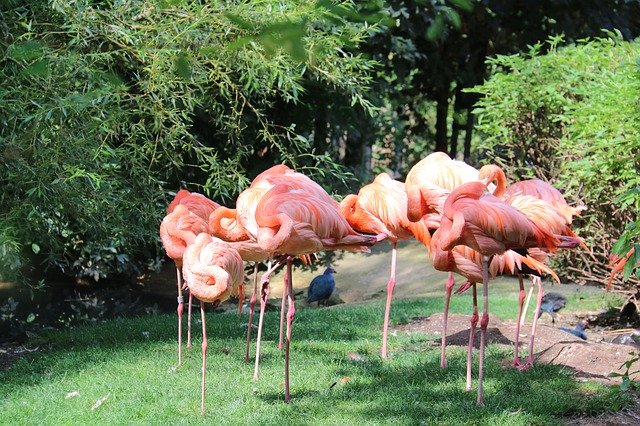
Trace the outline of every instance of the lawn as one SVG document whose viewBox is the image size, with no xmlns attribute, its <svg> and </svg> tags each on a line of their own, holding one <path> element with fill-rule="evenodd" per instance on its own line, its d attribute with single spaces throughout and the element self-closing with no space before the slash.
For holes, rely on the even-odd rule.
<svg viewBox="0 0 640 426">
<path fill-rule="evenodd" d="M 525 373 L 502 367 L 501 361 L 512 356 L 512 348 L 496 345 L 488 346 L 485 376 L 486 407 L 475 406 L 476 394 L 464 392 L 466 355 L 461 347 L 449 349 L 449 369 L 441 370 L 439 366 L 439 346 L 433 343 L 437 336 L 399 333 L 390 337 L 391 360 L 382 361 L 379 356 L 382 301 L 317 309 L 300 307 L 297 312 L 292 347 L 292 404 L 283 403 L 283 354 L 276 348 L 278 312 L 267 312 L 260 380 L 252 381 L 253 363 L 243 362 L 246 315 L 240 317 L 234 313 L 210 313 L 207 319 L 209 338 L 207 414 L 200 416 L 200 374 L 201 358 L 199 326 L 195 327 L 195 346 L 185 352 L 184 364 L 176 369 L 175 315 L 165 315 L 116 320 L 48 334 L 42 337 L 40 350 L 18 361 L 9 369 L 0 373 L 0 423 L 5 424 L 213 424 L 535 424 L 559 424 L 567 416 L 620 410 L 630 399 L 628 395 L 600 384 L 576 381 L 561 366 L 539 365 Z M 412 318 L 442 311 L 442 298 L 394 300 L 392 324 L 404 323 Z M 501 318 L 512 318 L 515 307 L 512 293 L 491 295 L 492 313 Z M 470 295 L 452 298 L 452 312 L 469 313 Z M 607 303 L 606 296 L 595 295 L 583 303 L 595 305 Z"/>
</svg>

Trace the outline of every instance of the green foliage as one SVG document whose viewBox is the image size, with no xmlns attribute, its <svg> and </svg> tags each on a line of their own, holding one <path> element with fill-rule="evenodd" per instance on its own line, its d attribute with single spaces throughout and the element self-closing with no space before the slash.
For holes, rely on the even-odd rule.
<svg viewBox="0 0 640 426">
<path fill-rule="evenodd" d="M 565 79 L 571 80 L 575 77 L 559 70 L 571 72 L 569 67 L 559 65 L 552 56 L 558 56 L 556 49 L 562 38 L 553 38 L 546 47 L 550 50 L 546 56 L 541 54 L 542 44 L 534 45 L 527 54 L 499 55 L 486 61 L 493 68 L 491 79 L 481 86 L 477 86 L 472 90 L 484 96 L 476 104 L 475 112 L 479 118 L 477 128 L 484 136 L 482 147 L 477 147 L 479 157 L 488 158 L 503 167 L 513 179 L 519 179 L 533 177 L 545 178 L 548 173 L 555 177 L 563 160 L 559 156 L 553 155 L 558 148 L 559 140 L 565 135 L 567 119 L 564 112 L 574 96 L 572 87 Z M 568 58 L 568 54 L 561 57 Z"/>
<path fill-rule="evenodd" d="M 579 262 L 572 257 L 570 270 L 566 262 L 564 272 L 574 279 L 605 282 L 607 258 L 611 248 L 611 240 L 617 238 L 626 224 L 636 220 L 640 202 L 637 192 L 622 196 L 640 183 L 640 127 L 640 106 L 637 101 L 640 90 L 640 77 L 636 62 L 640 52 L 640 42 L 625 42 L 615 33 L 608 37 L 592 39 L 561 47 L 562 37 L 557 37 L 544 44 L 537 44 L 526 54 L 495 57 L 489 61 L 494 71 L 490 81 L 473 89 L 484 96 L 477 104 L 478 127 L 485 137 L 483 145 L 478 147 L 478 155 L 488 161 L 499 163 L 513 181 L 529 177 L 536 177 L 549 181 L 563 192 L 570 203 L 578 202 L 589 207 L 574 223 L 600 262 L 594 266 L 586 255 Z"/>
<path fill-rule="evenodd" d="M 370 112 L 374 109 L 365 96 L 374 62 L 348 51 L 363 41 L 372 27 L 365 22 L 352 24 L 327 8 L 304 2 L 190 2 L 179 0 L 159 2 L 134 1 L 126 2 L 62 1 L 18 3 L 0 13 L 8 31 L 2 33 L 0 66 L 0 146 L 1 222 L 0 251 L 4 271 L 19 268 L 20 248 L 32 248 L 35 256 L 68 273 L 99 279 L 115 272 L 137 272 L 143 259 L 149 267 L 157 264 L 159 224 L 171 193 L 186 185 L 228 204 L 248 182 L 247 170 L 282 162 L 345 179 L 344 171 L 328 155 L 313 156 L 315 148 L 308 136 L 298 132 L 295 121 L 281 119 L 283 109 L 305 109 L 304 98 L 310 84 L 327 92 L 338 92 L 346 104 Z M 338 3 L 346 11 L 349 3 Z"/>
<path fill-rule="evenodd" d="M 629 222 L 625 227 L 624 231 L 611 250 L 613 256 L 618 256 L 618 258 L 623 258 L 628 256 L 624 267 L 622 277 L 623 281 L 629 280 L 634 270 L 636 276 L 640 278 L 640 219 L 633 222 Z M 614 201 L 624 208 L 628 208 L 635 209 L 636 212 L 640 210 L 640 185 L 617 197 Z"/>
<path fill-rule="evenodd" d="M 620 389 L 624 392 L 631 390 L 637 390 L 640 386 L 634 379 L 640 371 L 640 370 L 630 371 L 636 363 L 640 361 L 640 355 L 639 355 L 632 351 L 629 354 L 631 358 L 621 365 L 620 368 L 625 368 L 625 373 L 610 373 L 608 377 L 621 377 L 622 381 L 620 385 Z"/>
<path fill-rule="evenodd" d="M 459 55 L 463 57 L 468 56 L 467 46 L 461 46 L 462 20 L 467 19 L 474 6 L 470 1 L 429 0 L 408 2 L 390 1 L 381 2 L 377 1 L 364 2 L 369 7 L 378 7 L 391 18 L 383 22 L 365 47 L 384 66 L 377 74 L 376 84 L 377 104 L 381 107 L 376 119 L 369 126 L 373 131 L 372 157 L 373 175 L 385 171 L 401 179 L 412 166 L 434 148 L 433 142 L 437 133 L 436 120 L 435 95 L 444 87 L 447 92 L 455 74 L 460 72 L 457 59 Z M 446 133 L 446 128 L 438 130 Z M 448 48 L 443 45 L 457 47 Z"/>
<path fill-rule="evenodd" d="M 22 246 L 16 236 L 17 232 L 11 225 L 0 220 L 0 259 L 3 259 L 0 263 L 0 280 L 8 280 L 15 279 L 19 270 L 20 270 L 23 265 L 23 260 L 21 256 L 21 250 Z"/>
</svg>

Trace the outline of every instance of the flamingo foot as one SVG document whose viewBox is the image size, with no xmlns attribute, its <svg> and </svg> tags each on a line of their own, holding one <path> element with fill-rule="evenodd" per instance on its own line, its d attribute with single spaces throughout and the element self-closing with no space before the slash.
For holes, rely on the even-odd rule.
<svg viewBox="0 0 640 426">
<path fill-rule="evenodd" d="M 522 364 L 522 363 L 519 358 L 515 357 L 510 365 L 512 368 L 519 369 Z"/>
<path fill-rule="evenodd" d="M 521 363 L 517 366 L 515 367 L 520 371 L 525 371 L 533 367 L 533 363 L 529 361 L 528 361 L 524 363 Z"/>
</svg>

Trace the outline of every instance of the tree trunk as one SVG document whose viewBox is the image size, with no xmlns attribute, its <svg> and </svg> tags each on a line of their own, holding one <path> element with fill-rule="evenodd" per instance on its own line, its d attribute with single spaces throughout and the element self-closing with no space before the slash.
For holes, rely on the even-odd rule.
<svg viewBox="0 0 640 426">
<path fill-rule="evenodd" d="M 321 153 L 326 147 L 328 140 L 328 121 L 329 117 L 327 105 L 321 99 L 316 105 L 316 111 L 314 123 L 314 144 Z M 336 151 L 335 147 L 332 147 L 332 151 Z"/>
<path fill-rule="evenodd" d="M 363 182 L 370 182 L 372 173 L 372 141 L 375 140 L 373 129 L 374 125 L 363 125 L 360 133 L 350 135 L 346 142 L 344 159 L 340 162 L 353 171 L 358 181 Z M 348 190 L 356 191 L 360 188 L 353 187 Z M 372 119 L 367 119 L 364 123 L 370 123 Z"/>
<path fill-rule="evenodd" d="M 451 158 L 455 159 L 457 154 L 459 133 L 462 127 L 460 122 L 461 118 L 460 115 L 464 109 L 463 102 L 463 97 L 465 96 L 460 89 L 459 84 L 456 89 L 453 113 L 452 127 L 452 131 L 450 141 L 450 149 L 449 154 Z"/>
<path fill-rule="evenodd" d="M 437 104 L 436 131 L 436 140 L 435 151 L 447 152 L 447 124 L 449 95 L 448 88 L 443 88 L 439 90 L 436 96 Z"/>
<path fill-rule="evenodd" d="M 464 154 L 464 161 L 467 162 L 470 160 L 471 144 L 472 137 L 474 125 L 474 117 L 472 111 L 474 106 L 469 106 L 467 109 L 466 126 L 465 131 Z"/>
</svg>

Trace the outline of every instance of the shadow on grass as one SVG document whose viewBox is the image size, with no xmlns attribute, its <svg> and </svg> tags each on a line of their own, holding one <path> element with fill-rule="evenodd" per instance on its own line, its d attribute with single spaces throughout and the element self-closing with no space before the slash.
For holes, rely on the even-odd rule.
<svg viewBox="0 0 640 426">
<path fill-rule="evenodd" d="M 557 366 L 537 366 L 526 373 L 500 367 L 500 362 L 506 355 L 504 351 L 491 350 L 486 360 L 485 381 L 485 407 L 476 406 L 477 388 L 477 364 L 474 364 L 474 388 L 472 392 L 465 392 L 464 377 L 466 366 L 466 359 L 460 351 L 450 358 L 450 366 L 447 370 L 440 369 L 438 356 L 428 355 L 426 361 L 412 367 L 391 362 L 374 362 L 354 363 L 336 370 L 337 375 L 351 378 L 347 384 L 336 390 L 321 392 L 317 397 L 325 399 L 321 405 L 328 407 L 339 407 L 353 417 L 367 422 L 419 424 L 438 422 L 453 424 L 489 424 L 497 421 L 511 423 L 508 419 L 517 415 L 518 423 L 533 424 L 548 424 L 559 422 L 555 417 L 580 413 L 597 412 L 622 409 L 625 397 L 612 390 L 606 390 L 600 394 L 588 391 Z M 293 389 L 293 405 L 304 412 L 305 407 L 318 404 L 307 400 L 308 392 L 297 392 Z M 262 395 L 266 402 L 280 400 L 282 395 Z M 325 414 L 329 419 L 332 414 L 328 410 Z M 322 423 L 322 417 L 315 418 Z"/>
<path fill-rule="evenodd" d="M 488 344 L 514 345 L 514 342 L 503 334 L 497 327 L 488 327 L 486 331 L 486 340 Z M 447 346 L 458 346 L 467 347 L 469 343 L 469 330 L 464 330 L 459 332 L 447 335 Z M 479 350 L 480 344 L 480 333 L 477 328 L 474 337 L 474 348 Z M 433 341 L 440 345 L 440 337 Z"/>
</svg>

